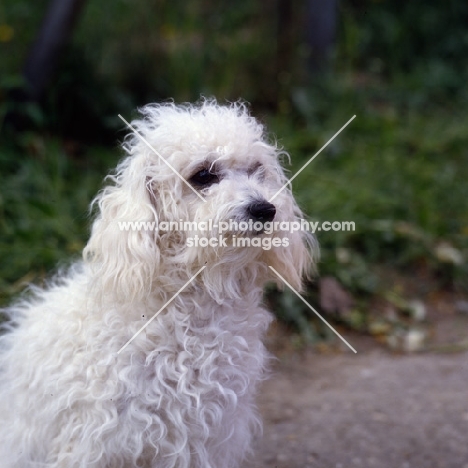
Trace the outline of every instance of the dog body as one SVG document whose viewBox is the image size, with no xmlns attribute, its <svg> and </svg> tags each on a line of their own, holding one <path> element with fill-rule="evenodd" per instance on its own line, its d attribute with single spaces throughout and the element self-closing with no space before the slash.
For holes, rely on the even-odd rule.
<svg viewBox="0 0 468 468">
<path fill-rule="evenodd" d="M 283 190 L 271 203 L 267 202 L 286 181 L 278 159 L 279 149 L 265 141 L 263 128 L 248 113 L 243 103 L 223 107 L 209 99 L 196 106 L 151 105 L 142 109 L 143 118 L 133 123 L 141 136 L 131 135 L 123 144 L 128 156 L 120 163 L 110 185 L 99 194 L 94 203 L 98 210 L 83 260 L 55 278 L 46 289 L 31 287 L 31 294 L 5 311 L 11 319 L 1 340 L 0 411 L 0 458 L 3 468 L 238 468 L 250 448 L 251 440 L 262 428 L 253 402 L 258 382 L 264 377 L 267 354 L 261 340 L 272 318 L 261 306 L 263 285 L 277 279 L 268 267 L 272 266 L 293 286 L 300 290 L 302 274 L 308 269 L 311 258 L 306 244 L 311 240 L 302 232 L 288 233 L 287 243 L 267 249 L 258 246 L 240 247 L 233 241 L 237 238 L 265 238 L 263 228 L 248 233 L 245 229 L 229 230 L 225 243 L 204 247 L 187 242 L 196 235 L 194 224 L 188 230 L 124 229 L 120 223 L 139 221 L 165 223 L 185 221 L 205 223 L 205 236 L 220 238 L 220 221 L 293 221 L 302 216 L 288 188 Z"/>
</svg>

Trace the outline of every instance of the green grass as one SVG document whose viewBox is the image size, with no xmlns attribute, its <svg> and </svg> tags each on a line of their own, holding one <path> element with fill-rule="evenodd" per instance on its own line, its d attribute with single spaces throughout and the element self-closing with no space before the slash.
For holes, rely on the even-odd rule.
<svg viewBox="0 0 468 468">
<path fill-rule="evenodd" d="M 466 292 L 468 245 L 468 205 L 466 148 L 468 143 L 468 118 L 464 112 L 447 106 L 425 104 L 425 108 L 414 108 L 390 98 L 395 89 L 380 87 L 378 99 L 373 99 L 372 93 L 360 94 L 359 88 L 343 83 L 338 90 L 325 87 L 319 93 L 297 91 L 295 108 L 287 115 L 265 119 L 291 156 L 293 174 L 355 113 L 357 118 L 294 180 L 293 191 L 308 218 L 323 221 L 355 221 L 356 232 L 318 232 L 317 236 L 321 247 L 320 275 L 334 275 L 362 304 L 357 306 L 367 314 L 366 302 L 375 295 L 386 296 L 388 284 L 381 277 L 382 268 L 418 277 L 422 271 L 434 280 L 432 287 Z M 323 327 L 316 321 L 309 330 L 304 328 L 304 317 L 310 315 L 298 301 L 294 307 L 287 306 L 295 313 L 282 312 L 306 337 L 316 335 Z M 456 259 L 447 259 L 440 249 L 443 245 L 452 248 Z M 310 300 L 316 304 L 318 299 L 312 287 Z"/>
<path fill-rule="evenodd" d="M 0 256 L 0 303 L 4 303 L 24 288 L 26 282 L 40 281 L 60 264 L 64 264 L 79 256 L 88 232 L 88 205 L 100 186 L 103 178 L 111 166 L 115 166 L 120 152 L 99 148 L 90 148 L 83 159 L 72 157 L 66 153 L 59 141 L 35 135 L 28 139 L 28 146 L 22 149 L 11 146 L 2 147 L 0 153 Z"/>
</svg>

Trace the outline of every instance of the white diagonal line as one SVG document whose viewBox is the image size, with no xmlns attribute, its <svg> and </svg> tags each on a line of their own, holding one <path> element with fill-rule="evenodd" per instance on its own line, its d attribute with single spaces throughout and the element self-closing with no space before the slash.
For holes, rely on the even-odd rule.
<svg viewBox="0 0 468 468">
<path fill-rule="evenodd" d="M 301 296 L 283 277 L 271 266 L 268 267 L 289 287 L 309 308 L 343 341 L 354 353 L 357 353 L 357 351 L 338 333 L 320 314 Z"/>
<path fill-rule="evenodd" d="M 206 202 L 205 198 L 202 197 L 199 192 L 195 190 L 192 186 L 173 166 L 153 147 L 134 127 L 124 118 L 118 113 L 118 117 L 141 139 L 157 156 L 161 158 L 168 167 L 188 186 L 203 202 Z"/>
<path fill-rule="evenodd" d="M 350 124 L 356 117 L 355 114 L 351 119 L 324 144 L 301 168 L 296 172 L 294 176 L 289 179 L 287 183 L 283 186 L 270 198 L 269 202 L 271 203 L 273 199 L 291 183 L 315 158 Z"/>
<path fill-rule="evenodd" d="M 191 279 L 184 284 L 171 299 L 164 304 L 153 316 L 149 321 L 136 332 L 133 336 L 117 353 L 118 355 L 122 351 L 141 333 L 159 314 L 166 307 L 198 276 L 200 272 L 206 268 L 206 266 L 203 266 L 193 275 Z"/>
</svg>

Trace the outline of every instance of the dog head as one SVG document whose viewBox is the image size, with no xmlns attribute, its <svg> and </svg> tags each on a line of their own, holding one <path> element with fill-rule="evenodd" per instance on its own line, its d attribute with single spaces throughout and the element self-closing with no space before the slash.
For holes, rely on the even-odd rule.
<svg viewBox="0 0 468 468">
<path fill-rule="evenodd" d="M 204 100 L 198 105 L 177 106 L 173 104 L 149 105 L 141 109 L 142 118 L 131 123 L 137 132 L 129 135 L 123 146 L 127 155 L 111 178 L 114 184 L 105 188 L 94 201 L 100 209 L 84 257 L 97 268 L 96 272 L 109 290 L 132 300 L 150 293 L 156 287 L 175 290 L 202 266 L 207 265 L 201 276 L 203 284 L 216 300 L 244 295 L 249 288 L 261 288 L 267 280 L 279 281 L 268 267 L 272 266 L 294 287 L 300 291 L 303 274 L 308 272 L 311 262 L 310 247 L 314 245 L 312 237 L 306 232 L 287 232 L 279 230 L 280 223 L 298 220 L 302 216 L 288 187 L 283 188 L 287 181 L 278 158 L 286 154 L 265 140 L 264 129 L 250 114 L 242 102 L 220 107 L 214 100 Z"/>
</svg>

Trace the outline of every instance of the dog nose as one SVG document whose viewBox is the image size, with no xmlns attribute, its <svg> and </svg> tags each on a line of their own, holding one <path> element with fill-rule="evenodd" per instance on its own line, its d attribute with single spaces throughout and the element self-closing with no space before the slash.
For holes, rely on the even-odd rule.
<svg viewBox="0 0 468 468">
<path fill-rule="evenodd" d="M 248 207 L 248 211 L 254 220 L 259 221 L 268 222 L 273 220 L 275 216 L 276 212 L 276 207 L 272 204 L 268 202 L 256 202 L 258 203 L 253 203 Z"/>
</svg>

